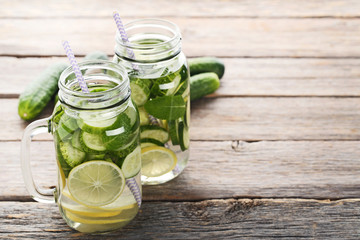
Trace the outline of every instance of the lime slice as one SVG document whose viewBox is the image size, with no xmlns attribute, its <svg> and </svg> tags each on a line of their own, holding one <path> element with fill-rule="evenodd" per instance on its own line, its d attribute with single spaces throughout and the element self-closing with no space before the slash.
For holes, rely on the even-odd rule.
<svg viewBox="0 0 360 240">
<path fill-rule="evenodd" d="M 152 147 L 147 147 L 142 149 L 142 156 L 141 154 L 142 162 L 142 175 L 146 176 L 147 177 L 157 177 L 167 173 L 174 169 L 176 165 L 177 161 L 176 154 L 175 156 L 174 152 L 164 147 L 156 146 L 150 146 Z"/>
<path fill-rule="evenodd" d="M 71 194 L 75 200 L 82 204 L 90 206 L 101 206 L 109 204 L 117 199 L 124 189 L 125 183 L 125 178 L 120 168 L 116 164 L 104 161 L 88 161 L 72 169 L 68 178 L 69 183 L 68 187 Z"/>
<path fill-rule="evenodd" d="M 138 146 L 128 155 L 126 157 L 123 163 L 121 168 L 123 173 L 124 173 L 125 178 L 129 178 L 133 177 L 138 174 L 141 168 L 141 150 L 140 146 Z"/>
</svg>

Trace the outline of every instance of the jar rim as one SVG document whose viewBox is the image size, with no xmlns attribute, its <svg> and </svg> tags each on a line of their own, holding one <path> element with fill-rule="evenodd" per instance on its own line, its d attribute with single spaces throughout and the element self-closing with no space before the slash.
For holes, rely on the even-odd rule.
<svg viewBox="0 0 360 240">
<path fill-rule="evenodd" d="M 85 70 L 84 79 L 89 81 L 92 86 L 96 86 L 97 83 L 101 85 L 102 81 L 116 84 L 109 89 L 104 91 L 98 91 L 86 93 L 81 91 L 79 91 L 78 84 L 76 77 L 70 75 L 74 74 L 74 71 L 71 66 L 67 67 L 62 73 L 58 82 L 59 90 L 59 101 L 75 108 L 90 109 L 97 109 L 109 107 L 122 101 L 128 97 L 130 89 L 129 86 L 129 80 L 127 72 L 125 68 L 113 62 L 105 60 L 89 60 L 78 63 L 81 72 Z M 87 70 L 103 70 L 100 72 L 92 72 L 88 75 L 85 74 Z M 111 76 L 107 70 L 111 70 L 114 74 Z M 74 85 L 78 89 L 72 89 Z M 69 76 L 73 77 L 69 79 Z"/>
<path fill-rule="evenodd" d="M 125 31 L 127 33 L 130 29 L 138 27 L 144 25 L 144 26 L 149 25 L 149 26 L 153 25 L 157 25 L 157 27 L 165 28 L 169 30 L 174 34 L 172 37 L 165 41 L 158 43 L 154 43 L 148 44 L 145 46 L 142 44 L 135 43 L 130 41 L 126 42 L 123 41 L 120 34 L 118 30 L 117 29 L 116 38 L 116 42 L 124 47 L 132 49 L 146 49 L 150 47 L 160 47 L 168 44 L 178 39 L 181 40 L 181 35 L 179 27 L 174 23 L 170 21 L 156 18 L 146 18 L 142 19 L 137 19 L 130 22 L 124 25 Z"/>
<path fill-rule="evenodd" d="M 58 84 L 59 89 L 75 96 L 82 97 L 95 97 L 101 95 L 102 95 L 106 92 L 115 90 L 126 87 L 128 79 L 127 73 L 125 68 L 113 62 L 105 60 L 99 60 L 88 60 L 80 62 L 78 64 L 80 71 L 86 69 L 90 69 L 87 67 L 91 65 L 93 66 L 97 66 L 101 67 L 106 66 L 105 69 L 106 68 L 117 71 L 122 76 L 123 80 L 118 82 L 119 84 L 108 90 L 100 92 L 95 92 L 85 93 L 81 91 L 76 91 L 68 87 L 65 82 L 66 78 L 71 75 L 74 71 L 71 66 L 69 66 L 61 73 Z M 95 68 L 97 67 L 93 67 L 91 68 Z"/>
</svg>

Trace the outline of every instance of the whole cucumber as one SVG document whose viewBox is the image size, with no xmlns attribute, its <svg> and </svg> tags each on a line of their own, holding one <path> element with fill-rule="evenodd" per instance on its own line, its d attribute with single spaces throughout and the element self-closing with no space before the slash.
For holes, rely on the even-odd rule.
<svg viewBox="0 0 360 240">
<path fill-rule="evenodd" d="M 219 59 L 215 57 L 200 57 L 198 58 L 194 58 L 188 59 L 188 62 L 191 76 L 202 73 L 209 72 L 213 72 L 217 74 L 220 80 L 223 76 L 225 71 L 225 66 L 223 62 Z"/>
<path fill-rule="evenodd" d="M 212 72 L 207 72 L 209 73 L 203 73 L 195 75 L 190 77 L 190 97 L 191 101 L 198 99 L 214 92 L 218 89 L 220 85 L 220 81 L 218 75 Z"/>
<path fill-rule="evenodd" d="M 69 64 L 63 63 L 56 63 L 47 68 L 44 72 L 31 82 L 26 88 L 24 92 L 20 95 L 19 100 L 18 109 L 18 113 L 21 118 L 25 120 L 30 120 L 35 118 L 42 111 L 53 96 L 57 92 L 58 88 L 58 80 L 61 74 L 68 65 Z"/>
<path fill-rule="evenodd" d="M 97 60 L 95 59 L 104 60 L 108 60 L 108 58 L 107 54 L 101 51 L 96 51 L 92 52 L 88 54 L 84 57 L 84 60 Z"/>
</svg>

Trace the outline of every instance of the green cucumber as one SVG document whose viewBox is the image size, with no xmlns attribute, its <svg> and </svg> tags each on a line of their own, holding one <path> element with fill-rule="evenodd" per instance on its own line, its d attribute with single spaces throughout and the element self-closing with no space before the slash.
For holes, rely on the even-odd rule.
<svg viewBox="0 0 360 240">
<path fill-rule="evenodd" d="M 140 107 L 138 108 L 139 112 L 140 120 L 140 124 L 141 126 L 146 125 L 148 125 L 150 122 L 149 116 L 145 109 L 143 108 L 145 107 Z"/>
<path fill-rule="evenodd" d="M 117 117 L 112 118 L 108 119 L 104 119 L 99 115 L 97 113 L 93 113 L 91 111 L 87 112 L 82 112 L 79 114 L 79 118 L 77 121 L 78 126 L 84 131 L 91 133 L 98 134 L 103 132 L 109 129 L 113 129 L 114 125 L 116 124 L 117 118 Z"/>
<path fill-rule="evenodd" d="M 83 151 L 83 148 L 82 148 L 80 140 L 81 130 L 76 130 L 73 134 L 71 139 L 71 143 L 73 147 L 79 150 Z"/>
<path fill-rule="evenodd" d="M 179 141 L 178 130 L 179 121 L 177 120 L 171 120 L 173 121 L 169 121 L 168 124 L 170 137 L 173 145 L 179 145 Z"/>
<path fill-rule="evenodd" d="M 59 144 L 61 153 L 66 162 L 70 167 L 74 167 L 82 163 L 85 159 L 86 154 L 82 151 L 78 150 L 79 149 L 74 148 L 70 142 L 60 142 Z"/>
<path fill-rule="evenodd" d="M 189 131 L 187 127 L 184 123 L 185 122 L 180 122 L 179 125 L 179 130 L 178 128 L 179 134 L 179 139 L 181 150 L 184 151 L 188 149 L 189 147 L 190 142 L 189 135 Z"/>
<path fill-rule="evenodd" d="M 142 148 L 143 148 L 151 146 L 163 146 L 165 145 L 161 142 L 157 140 L 150 138 L 144 138 L 140 140 L 141 149 Z"/>
<path fill-rule="evenodd" d="M 130 153 L 139 145 L 138 138 L 138 133 L 132 137 L 134 138 L 128 142 L 130 143 L 128 143 L 123 146 L 117 151 L 116 152 L 116 156 L 121 157 L 119 158 L 124 158 Z"/>
<path fill-rule="evenodd" d="M 105 53 L 101 51 L 93 51 L 95 52 L 88 53 L 84 58 L 84 60 L 97 60 L 95 59 L 103 60 L 107 60 L 109 59 L 106 53 Z"/>
<path fill-rule="evenodd" d="M 214 73 L 209 72 L 207 73 L 202 73 L 191 77 L 190 80 L 190 97 L 191 101 L 198 99 L 204 96 L 212 93 L 218 89 L 220 85 L 220 82 L 218 76 Z"/>
<path fill-rule="evenodd" d="M 124 145 L 128 143 L 129 139 L 129 138 L 133 137 L 131 135 L 131 129 L 132 127 L 130 118 L 125 114 L 120 114 L 117 119 L 116 123 L 113 125 L 111 129 L 105 131 L 102 135 L 102 141 L 104 144 L 107 150 L 114 151 L 121 149 Z"/>
<path fill-rule="evenodd" d="M 56 156 L 58 163 L 59 161 L 60 166 L 62 169 L 65 175 L 65 177 L 68 177 L 68 175 L 72 168 L 73 167 L 69 166 L 62 155 L 60 148 L 60 142 L 59 137 L 57 133 L 55 133 L 54 136 L 54 142 L 56 143 L 55 147 L 56 151 Z"/>
<path fill-rule="evenodd" d="M 52 99 L 54 95 L 58 90 L 58 80 L 61 74 L 65 69 L 68 65 L 64 63 L 58 63 L 50 66 L 40 75 L 27 86 L 24 92 L 20 95 L 19 100 L 18 109 L 18 113 L 21 118 L 25 120 L 31 120 L 38 116 L 48 103 Z"/>
<path fill-rule="evenodd" d="M 106 149 L 106 148 L 102 140 L 102 136 L 98 134 L 94 134 L 83 131 L 82 131 L 80 135 L 80 143 L 83 150 L 88 153 L 92 153 L 96 154 L 103 153 Z"/>
<path fill-rule="evenodd" d="M 223 62 L 219 59 L 214 57 L 201 57 L 197 58 L 193 58 L 188 60 L 189 67 L 191 76 L 202 73 L 209 72 L 213 72 L 217 74 L 219 79 L 223 77 L 225 70 L 225 66 Z"/>
<path fill-rule="evenodd" d="M 133 79 L 130 81 L 131 97 L 132 99 L 137 106 L 142 106 L 146 103 L 149 98 L 150 94 L 150 89 L 151 81 L 147 79 L 141 79 L 135 78 L 137 79 Z"/>
<path fill-rule="evenodd" d="M 140 132 L 141 130 L 140 137 L 142 139 L 147 138 L 151 138 L 156 140 L 164 144 L 165 143 L 169 140 L 169 134 L 166 129 L 163 128 L 159 126 L 153 125 L 146 125 L 140 127 Z"/>
</svg>

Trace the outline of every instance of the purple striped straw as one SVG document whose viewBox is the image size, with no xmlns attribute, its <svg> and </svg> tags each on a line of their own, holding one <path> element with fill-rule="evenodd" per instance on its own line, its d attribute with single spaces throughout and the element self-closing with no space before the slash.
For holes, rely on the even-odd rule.
<svg viewBox="0 0 360 240">
<path fill-rule="evenodd" d="M 71 49 L 69 44 L 68 41 L 63 41 L 62 44 L 65 50 L 67 56 L 71 64 L 72 68 L 74 72 L 79 85 L 83 93 L 89 93 L 89 91 L 85 81 L 77 63 L 73 52 Z"/>
<path fill-rule="evenodd" d="M 142 201 L 142 197 L 140 189 L 135 179 L 136 178 L 130 178 L 126 180 L 126 184 L 128 188 L 129 188 L 133 195 L 137 203 L 139 208 L 140 208 Z"/>
<path fill-rule="evenodd" d="M 128 44 L 129 45 L 130 43 L 124 27 L 120 17 L 119 13 L 115 11 L 113 14 L 113 17 L 115 21 L 117 28 L 120 34 L 121 38 L 123 42 Z M 127 49 L 127 53 L 129 56 L 129 58 L 135 60 L 135 55 L 131 48 L 125 48 Z M 132 64 L 133 69 L 138 70 L 139 70 L 137 65 Z"/>
</svg>

